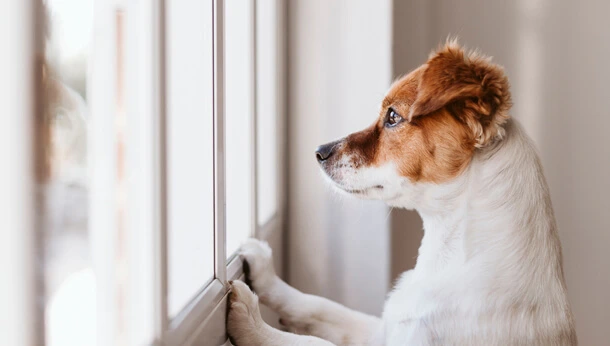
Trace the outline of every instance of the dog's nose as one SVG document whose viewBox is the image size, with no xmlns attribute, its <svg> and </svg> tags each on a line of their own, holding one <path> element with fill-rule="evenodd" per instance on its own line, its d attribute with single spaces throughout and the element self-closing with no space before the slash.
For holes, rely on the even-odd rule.
<svg viewBox="0 0 610 346">
<path fill-rule="evenodd" d="M 317 161 L 321 163 L 326 160 L 332 156 L 335 150 L 336 145 L 340 142 L 339 141 L 335 141 L 330 143 L 319 146 L 316 150 L 316 157 Z"/>
</svg>

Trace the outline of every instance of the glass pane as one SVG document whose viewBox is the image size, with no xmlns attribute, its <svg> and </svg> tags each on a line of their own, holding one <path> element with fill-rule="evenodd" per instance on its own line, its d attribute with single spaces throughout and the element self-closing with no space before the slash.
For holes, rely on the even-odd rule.
<svg viewBox="0 0 610 346">
<path fill-rule="evenodd" d="M 258 221 L 259 225 L 264 225 L 277 211 L 278 162 L 277 149 L 278 148 L 277 119 L 278 106 L 277 101 L 277 85 L 278 77 L 276 16 L 277 5 L 276 1 L 257 1 L 257 8 L 257 146 L 257 165 Z"/>
<path fill-rule="evenodd" d="M 41 192 L 44 197 L 44 231 L 45 315 L 45 343 L 50 346 L 93 345 L 96 341 L 96 281 L 92 267 L 88 221 L 89 187 L 87 169 L 88 158 L 87 141 L 87 130 L 89 121 L 86 90 L 89 55 L 92 34 L 93 0 L 46 0 L 44 4 L 49 25 L 46 33 L 45 60 L 43 71 L 44 96 L 46 102 L 42 130 L 38 135 L 44 150 L 41 174 Z"/>
<path fill-rule="evenodd" d="M 253 218 L 253 207 L 252 198 L 253 194 L 252 155 L 252 130 L 254 109 L 253 90 L 253 0 L 241 0 L 239 1 L 225 1 L 225 102 L 226 120 L 225 124 L 226 134 L 226 198 L 227 256 L 231 256 L 238 248 L 243 241 L 252 234 Z"/>
<path fill-rule="evenodd" d="M 175 316 L 201 290 L 214 275 L 214 234 L 213 126 L 213 41 L 211 1 L 167 1 L 167 76 L 167 124 L 168 232 L 168 309 L 170 316 Z"/>
</svg>

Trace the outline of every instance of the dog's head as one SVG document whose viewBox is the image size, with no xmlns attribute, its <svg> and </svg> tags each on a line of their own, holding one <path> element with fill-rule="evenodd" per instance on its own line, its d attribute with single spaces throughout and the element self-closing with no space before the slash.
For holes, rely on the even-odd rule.
<svg viewBox="0 0 610 346">
<path fill-rule="evenodd" d="M 400 198 L 407 191 L 412 192 L 414 187 L 428 183 L 442 184 L 450 181 L 462 173 L 469 164 L 476 150 L 500 139 L 504 133 L 503 125 L 508 118 L 507 112 L 511 105 L 508 81 L 501 67 L 491 63 L 490 58 L 473 53 L 467 53 L 453 41 L 433 53 L 426 63 L 394 83 L 382 103 L 379 116 L 371 126 L 337 141 L 320 146 L 316 151 L 316 157 L 323 170 L 338 188 L 361 197 L 391 201 Z"/>
</svg>

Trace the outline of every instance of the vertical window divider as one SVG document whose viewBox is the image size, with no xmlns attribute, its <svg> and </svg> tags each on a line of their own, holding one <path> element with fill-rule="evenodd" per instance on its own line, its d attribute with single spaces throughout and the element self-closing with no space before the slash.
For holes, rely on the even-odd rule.
<svg viewBox="0 0 610 346">
<path fill-rule="evenodd" d="M 288 94 L 287 89 L 287 61 L 285 58 L 287 55 L 287 36 L 285 28 L 288 26 L 287 19 L 287 0 L 276 0 L 275 14 L 274 19 L 276 47 L 274 53 L 277 65 L 276 70 L 276 80 L 274 92 L 277 116 L 275 125 L 277 130 L 277 136 L 275 139 L 277 161 L 286 163 L 284 168 L 276 167 L 279 188 L 277 189 L 275 198 L 277 203 L 276 216 L 279 220 L 279 227 L 281 232 L 283 232 L 286 220 L 287 185 L 288 167 L 287 152 L 286 148 L 288 147 L 287 128 L 288 120 L 286 115 Z M 284 247 L 287 243 L 288 236 L 286 234 Z"/>
<path fill-rule="evenodd" d="M 251 133 L 251 155 L 252 159 L 251 166 L 251 182 L 252 192 L 251 196 L 252 214 L 251 236 L 259 237 L 258 206 L 258 95 L 257 91 L 258 77 L 257 52 L 257 13 L 258 11 L 257 0 L 252 0 L 252 61 L 252 112 Z"/>
<path fill-rule="evenodd" d="M 153 169 L 155 173 L 154 180 L 154 197 L 156 214 L 154 232 L 154 244 L 156 256 L 154 298 L 155 302 L 154 337 L 157 342 L 164 340 L 169 324 L 168 310 L 167 237 L 167 229 L 168 225 L 167 214 L 167 159 L 166 116 L 167 112 L 166 99 L 166 35 L 165 0 L 154 0 L 153 5 L 153 38 L 152 42 L 153 50 L 153 91 L 157 101 L 153 107 L 154 136 L 156 140 L 154 144 L 154 156 L 155 161 Z"/>
<path fill-rule="evenodd" d="M 158 25 L 156 8 L 156 1 L 141 2 L 123 1 L 122 5 L 125 12 L 125 67 L 126 144 L 125 149 L 127 189 L 127 202 L 126 223 L 128 238 L 129 257 L 128 312 L 128 345 L 148 344 L 162 336 L 161 285 L 162 281 L 158 265 L 160 249 L 158 251 L 160 223 L 159 218 L 160 213 L 158 185 L 160 181 L 158 171 L 160 167 L 157 117 L 159 110 L 158 53 Z"/>
<path fill-rule="evenodd" d="M 226 207 L 225 166 L 225 134 L 224 121 L 225 117 L 224 96 L 224 0 L 213 0 L 213 28 L 214 32 L 213 39 L 214 96 L 214 232 L 215 252 L 214 256 L 215 262 L 215 277 L 225 285 L 227 279 L 226 260 L 226 224 L 225 211 Z"/>
<path fill-rule="evenodd" d="M 35 159 L 36 155 L 35 119 L 42 115 L 35 113 L 40 111 L 39 94 L 37 90 L 39 77 L 34 74 L 40 72 L 38 64 L 42 62 L 39 31 L 36 27 L 37 16 L 40 12 L 40 2 L 31 0 L 4 2 L 0 14 L 0 44 L 5 48 L 0 58 L 0 102 L 3 108 L 0 117 L 4 123 L 0 130 L 0 156 L 5 163 L 0 173 L 0 224 L 3 228 L 0 232 L 0 272 L 4 284 L 0 288 L 0 333 L 4 345 L 24 346 L 38 344 L 42 338 L 44 329 L 39 326 L 40 317 L 35 315 L 43 309 L 37 308 L 36 269 L 37 264 L 36 233 L 37 222 L 35 188 Z"/>
<path fill-rule="evenodd" d="M 115 321 L 117 315 L 116 292 L 116 276 L 114 261 L 116 257 L 117 225 L 117 146 L 115 125 L 117 110 L 117 98 L 116 91 L 117 73 L 116 66 L 117 62 L 115 1 L 95 2 L 92 49 L 89 65 L 90 77 L 87 82 L 87 90 L 90 107 L 90 117 L 88 146 L 90 154 L 89 166 L 90 178 L 89 228 L 90 236 L 89 241 L 94 272 L 96 277 L 97 334 L 96 336 L 98 344 L 105 345 L 115 344 L 118 336 Z"/>
</svg>

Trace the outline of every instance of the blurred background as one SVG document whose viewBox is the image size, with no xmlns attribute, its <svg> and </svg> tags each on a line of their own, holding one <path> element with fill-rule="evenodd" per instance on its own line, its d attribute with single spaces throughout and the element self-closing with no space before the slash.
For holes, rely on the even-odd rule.
<svg viewBox="0 0 610 346">
<path fill-rule="evenodd" d="M 413 267 L 422 233 L 421 221 L 415 212 L 393 210 L 374 202 L 339 199 L 323 184 L 311 159 L 311 148 L 363 128 L 372 122 L 385 91 L 393 80 L 424 63 L 429 53 L 450 35 L 457 36 L 462 44 L 491 56 L 495 62 L 504 66 L 511 82 L 514 105 L 510 114 L 521 122 L 538 147 L 550 188 L 563 248 L 565 273 L 580 343 L 584 345 L 605 345 L 610 338 L 607 326 L 610 322 L 610 220 L 607 216 L 610 205 L 610 145 L 607 139 L 610 128 L 610 110 L 607 105 L 610 71 L 607 57 L 610 53 L 610 26 L 606 19 L 610 6 L 607 1 L 584 1 L 580 2 L 539 0 L 495 1 L 396 0 L 391 1 L 313 1 L 290 1 L 288 16 L 289 146 L 289 209 L 287 265 L 289 282 L 304 290 L 330 297 L 358 309 L 379 314 L 387 291 L 398 274 Z"/>
<path fill-rule="evenodd" d="M 465 47 L 479 49 L 505 68 L 511 83 L 514 105 L 510 114 L 521 122 L 538 147 L 549 185 L 563 249 L 565 273 L 579 340 L 582 345 L 606 345 L 610 337 L 607 326 L 610 322 L 610 220 L 607 216 L 610 205 L 610 145 L 606 136 L 610 128 L 610 110 L 607 105 L 610 75 L 607 57 L 610 53 L 610 27 L 606 19 L 610 6 L 607 1 L 550 1 L 546 0 L 482 1 L 308 1 L 290 1 L 288 16 L 289 116 L 289 211 L 287 264 L 289 282 L 304 290 L 328 296 L 355 308 L 379 314 L 387 291 L 398 274 L 413 267 L 422 233 L 421 221 L 416 213 L 402 210 L 391 210 L 375 202 L 337 199 L 320 180 L 317 168 L 311 161 L 311 148 L 363 128 L 372 122 L 384 93 L 393 80 L 424 63 L 429 53 L 450 35 L 456 35 Z"/>
<path fill-rule="evenodd" d="M 606 345 L 610 339 L 610 217 L 610 176 L 609 111 L 610 2 L 553 0 L 374 0 L 150 0 L 27 0 L 8 4 L 0 15 L 0 68 L 4 126 L 0 128 L 0 151 L 6 159 L 0 177 L 0 218 L 3 224 L 0 264 L 9 285 L 0 290 L 0 330 L 10 345 L 147 345 L 159 340 L 168 345 L 219 345 L 225 343 L 226 281 L 243 277 L 241 263 L 234 255 L 241 242 L 252 235 L 269 241 L 274 251 L 276 270 L 288 283 L 305 292 L 325 296 L 355 309 L 378 315 L 397 275 L 414 267 L 423 227 L 416 212 L 388 208 L 384 203 L 347 198 L 332 191 L 320 173 L 313 153 L 316 147 L 366 127 L 376 119 L 380 103 L 391 82 L 425 62 L 429 54 L 449 36 L 457 36 L 461 44 L 490 56 L 504 67 L 511 83 L 514 106 L 510 114 L 521 122 L 538 147 L 549 185 L 563 248 L 565 276 L 581 345 Z M 267 321 L 277 327 L 277 317 L 265 310 Z"/>
</svg>

